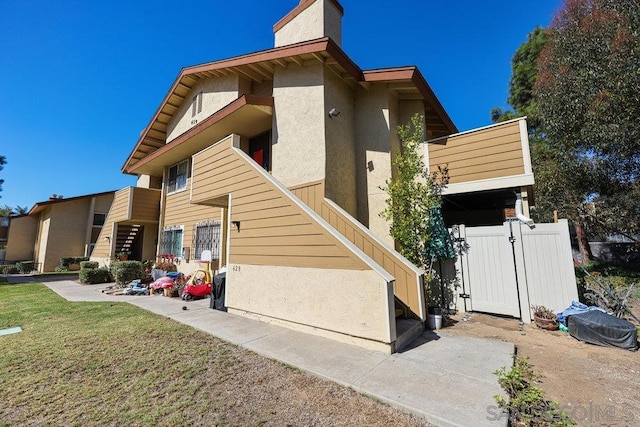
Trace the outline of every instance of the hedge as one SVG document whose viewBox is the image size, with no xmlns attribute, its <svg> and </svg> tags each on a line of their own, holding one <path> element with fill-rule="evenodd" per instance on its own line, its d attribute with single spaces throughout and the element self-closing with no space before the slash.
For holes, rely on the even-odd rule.
<svg viewBox="0 0 640 427">
<path fill-rule="evenodd" d="M 81 269 L 79 273 L 79 279 L 81 283 L 96 284 L 102 283 L 106 283 L 111 281 L 111 274 L 109 270 L 105 268 L 96 268 L 92 269 Z"/>
<path fill-rule="evenodd" d="M 82 270 L 87 270 L 96 269 L 99 267 L 99 263 L 96 261 L 83 261 L 79 263 L 81 271 Z"/>
<path fill-rule="evenodd" d="M 143 265 L 141 261 L 116 261 L 111 264 L 111 272 L 115 278 L 116 283 L 123 285 L 136 279 L 141 279 L 143 275 Z"/>
<path fill-rule="evenodd" d="M 59 272 L 62 271 L 67 271 L 69 270 L 69 266 L 73 264 L 79 264 L 84 261 L 89 261 L 89 257 L 62 257 L 58 265 L 55 269 L 55 270 Z"/>
</svg>

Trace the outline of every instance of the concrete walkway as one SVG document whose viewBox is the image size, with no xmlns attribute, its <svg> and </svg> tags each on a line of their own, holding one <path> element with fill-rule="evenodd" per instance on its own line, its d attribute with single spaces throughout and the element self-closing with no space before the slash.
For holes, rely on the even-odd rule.
<svg viewBox="0 0 640 427">
<path fill-rule="evenodd" d="M 231 314 L 209 309 L 209 299 L 185 302 L 177 298 L 166 298 L 162 296 L 113 296 L 102 293 L 102 287 L 94 285 L 80 285 L 71 281 L 57 281 L 44 284 L 69 301 L 115 301 L 128 302 L 154 313 L 167 317 L 258 353 L 344 385 L 400 408 L 424 417 L 429 421 L 440 426 L 506 426 L 506 417 L 499 414 L 492 396 L 502 392 L 492 371 L 512 364 L 513 344 L 499 341 L 449 335 L 445 330 L 427 331 L 402 352 L 390 355 L 369 350 Z"/>
</svg>

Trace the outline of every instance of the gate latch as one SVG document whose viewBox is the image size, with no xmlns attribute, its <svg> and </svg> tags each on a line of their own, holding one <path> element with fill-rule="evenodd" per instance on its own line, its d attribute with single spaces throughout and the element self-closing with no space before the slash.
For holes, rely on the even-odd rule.
<svg viewBox="0 0 640 427">
<path fill-rule="evenodd" d="M 459 294 L 459 297 L 465 299 L 469 299 L 470 297 L 470 295 L 466 293 L 463 293 Z"/>
</svg>

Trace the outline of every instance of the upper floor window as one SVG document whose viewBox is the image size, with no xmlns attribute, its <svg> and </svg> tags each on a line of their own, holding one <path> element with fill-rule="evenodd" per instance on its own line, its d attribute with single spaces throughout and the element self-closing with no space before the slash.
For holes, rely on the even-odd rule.
<svg viewBox="0 0 640 427">
<path fill-rule="evenodd" d="M 1 217 L 0 218 L 0 226 L 7 227 L 9 226 L 9 217 L 3 217 L 5 216 Z"/>
<path fill-rule="evenodd" d="M 169 168 L 167 189 L 167 193 L 171 193 L 185 189 L 187 184 L 188 172 L 188 160 L 183 161 Z"/>
<path fill-rule="evenodd" d="M 106 214 L 104 213 L 94 213 L 93 216 L 93 227 L 101 227 L 104 225 L 106 218 Z"/>
</svg>

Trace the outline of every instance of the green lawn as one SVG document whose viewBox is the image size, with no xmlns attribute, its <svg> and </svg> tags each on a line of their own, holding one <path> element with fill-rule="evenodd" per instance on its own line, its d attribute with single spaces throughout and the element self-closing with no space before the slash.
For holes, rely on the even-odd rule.
<svg viewBox="0 0 640 427">
<path fill-rule="evenodd" d="M 64 300 L 40 283 L 14 285 L 0 284 L 0 329 L 22 326 L 24 332 L 0 337 L 0 425 L 280 425 L 417 425 L 423 422 L 341 386 L 309 375 L 220 340 L 192 328 L 124 303 L 75 303 Z"/>
</svg>

